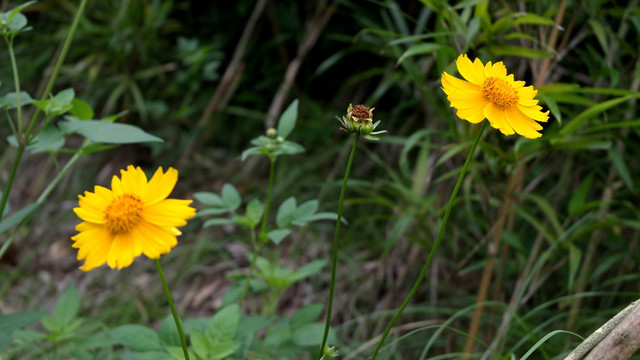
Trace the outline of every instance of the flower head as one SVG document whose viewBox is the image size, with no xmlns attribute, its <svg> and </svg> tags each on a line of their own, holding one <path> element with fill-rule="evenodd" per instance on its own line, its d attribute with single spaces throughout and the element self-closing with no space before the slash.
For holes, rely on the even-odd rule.
<svg viewBox="0 0 640 360">
<path fill-rule="evenodd" d="M 165 174 L 159 167 L 149 182 L 141 168 L 130 165 L 126 170 L 121 170 L 121 178 L 113 176 L 110 190 L 101 186 L 94 186 L 94 192 L 87 192 L 79 196 L 79 206 L 73 209 L 77 216 L 83 221 L 74 228 L 80 233 L 71 238 L 74 242 L 72 246 L 78 249 L 77 260 L 86 260 L 81 270 L 88 271 L 105 263 L 110 267 L 120 269 L 131 265 L 135 257 L 143 254 L 152 259 L 156 259 L 169 252 L 177 243 L 176 237 L 182 233 L 176 228 L 187 224 L 186 220 L 195 216 L 195 209 L 189 206 L 192 200 L 167 199 L 177 182 L 178 171 L 170 167 Z"/>
<path fill-rule="evenodd" d="M 457 116 L 472 123 L 478 123 L 487 118 L 491 126 L 499 130 L 506 135 L 512 135 L 514 132 L 531 139 L 541 137 L 539 131 L 543 128 L 538 122 L 547 122 L 549 111 L 541 112 L 542 108 L 534 98 L 538 92 L 531 86 L 525 87 L 525 81 L 515 81 L 513 74 L 507 75 L 507 69 L 502 62 L 482 64 L 480 60 L 476 58 L 473 63 L 464 53 L 456 61 L 457 69 L 466 80 L 462 80 L 443 72 L 442 79 L 442 87 L 452 107 L 457 108 Z"/>
<path fill-rule="evenodd" d="M 342 125 L 341 129 L 348 133 L 357 133 L 362 135 L 366 138 L 372 140 L 378 140 L 378 137 L 371 136 L 388 132 L 386 130 L 374 131 L 381 121 L 373 122 L 373 112 L 374 108 L 369 108 L 363 105 L 356 105 L 355 107 L 350 104 L 347 110 L 347 115 L 341 118 L 336 116 Z"/>
</svg>

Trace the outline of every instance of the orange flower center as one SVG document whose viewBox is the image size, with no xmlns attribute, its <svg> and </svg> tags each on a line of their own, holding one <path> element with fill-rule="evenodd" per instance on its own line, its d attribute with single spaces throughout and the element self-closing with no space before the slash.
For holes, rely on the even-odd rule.
<svg viewBox="0 0 640 360">
<path fill-rule="evenodd" d="M 514 105 L 518 102 L 519 98 L 517 90 L 508 82 L 502 79 L 493 77 L 489 77 L 484 82 L 482 86 L 482 93 L 486 96 L 488 100 L 504 110 Z"/>
<path fill-rule="evenodd" d="M 351 116 L 353 116 L 354 117 L 356 121 L 369 119 L 371 117 L 370 115 L 371 113 L 369 108 L 363 105 L 356 105 L 351 111 Z"/>
<path fill-rule="evenodd" d="M 123 194 L 113 199 L 111 203 L 107 207 L 104 212 L 105 220 L 107 229 L 113 233 L 125 233 L 131 230 L 142 220 L 143 202 L 141 198 L 132 194 Z"/>
</svg>

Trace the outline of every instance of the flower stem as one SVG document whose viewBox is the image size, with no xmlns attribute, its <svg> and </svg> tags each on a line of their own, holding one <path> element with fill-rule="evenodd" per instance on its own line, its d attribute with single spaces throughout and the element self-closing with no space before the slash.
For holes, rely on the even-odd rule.
<svg viewBox="0 0 640 360">
<path fill-rule="evenodd" d="M 173 316 L 183 349 L 185 359 L 190 360 L 189 353 L 187 346 L 185 336 L 181 324 L 181 322 L 174 305 L 171 294 L 166 281 L 159 259 L 154 259 L 155 263 L 163 286 L 163 288 Z"/>
<path fill-rule="evenodd" d="M 359 133 L 356 133 L 350 155 L 347 164 L 339 199 L 338 208 L 332 253 L 332 258 L 331 277 L 329 289 L 329 297 L 327 305 L 326 318 L 323 338 L 318 359 L 322 359 L 324 355 L 324 351 L 328 336 L 330 325 L 332 311 L 337 262 L 338 243 L 341 223 L 342 219 L 343 204 L 348 180 L 356 150 L 359 137 Z"/>
<path fill-rule="evenodd" d="M 450 198 L 446 206 L 444 215 L 435 241 L 420 274 L 413 287 L 401 306 L 398 310 L 385 330 L 374 351 L 371 360 L 375 360 L 376 357 L 380 349 L 391 329 L 403 311 L 415 294 L 420 285 L 439 246 L 455 199 L 467 170 L 469 164 L 488 121 L 483 121 L 482 125 L 476 136 L 475 140 L 464 163 Z"/>
<path fill-rule="evenodd" d="M 266 234 L 266 224 L 270 206 L 274 180 L 275 166 L 276 157 L 269 156 L 270 162 L 269 179 L 266 200 L 258 238 L 256 246 L 254 248 L 254 253 L 251 261 L 250 266 L 239 303 L 241 307 L 248 291 L 250 281 L 254 270 L 258 255 L 267 237 Z"/>
</svg>

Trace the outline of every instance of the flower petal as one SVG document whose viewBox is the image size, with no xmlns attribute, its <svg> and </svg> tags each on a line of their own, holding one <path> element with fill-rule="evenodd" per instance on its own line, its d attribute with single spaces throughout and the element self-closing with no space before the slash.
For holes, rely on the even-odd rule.
<svg viewBox="0 0 640 360">
<path fill-rule="evenodd" d="M 466 55 L 460 55 L 456 61 L 456 65 L 459 73 L 467 80 L 473 84 L 481 86 L 486 79 L 483 69 L 482 64 L 479 59 L 476 58 L 475 62 L 473 64 Z M 481 65 L 478 67 L 477 65 Z"/>
<path fill-rule="evenodd" d="M 169 168 L 165 174 L 160 166 L 157 170 L 149 182 L 145 192 L 141 194 L 142 200 L 147 205 L 152 205 L 161 201 L 167 198 L 173 190 L 178 179 L 178 171 L 173 168 Z"/>
<path fill-rule="evenodd" d="M 491 126 L 495 128 L 500 130 L 503 134 L 508 135 L 514 134 L 514 130 L 509 124 L 505 117 L 505 111 L 494 104 L 489 102 L 483 111 L 485 116 L 489 121 Z"/>
<path fill-rule="evenodd" d="M 154 205 L 145 207 L 143 215 L 144 219 L 154 225 L 165 227 L 177 227 L 186 225 L 186 220 L 194 217 L 196 213 L 195 209 L 189 206 L 192 202 L 191 200 L 166 199 Z"/>
</svg>

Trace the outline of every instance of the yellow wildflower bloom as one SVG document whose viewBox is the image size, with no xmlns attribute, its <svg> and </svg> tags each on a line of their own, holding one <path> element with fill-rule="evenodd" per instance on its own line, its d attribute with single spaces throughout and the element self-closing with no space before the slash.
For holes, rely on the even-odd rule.
<svg viewBox="0 0 640 360">
<path fill-rule="evenodd" d="M 525 87 L 525 81 L 515 81 L 513 74 L 507 75 L 507 69 L 502 62 L 483 64 L 477 57 L 473 62 L 464 54 L 457 57 L 456 64 L 458 71 L 467 81 L 459 79 L 443 71 L 442 80 L 442 88 L 447 95 L 452 107 L 456 108 L 458 117 L 473 123 L 478 123 L 487 118 L 491 126 L 499 130 L 506 135 L 512 135 L 514 132 L 531 139 L 541 137 L 538 131 L 543 129 L 539 122 L 548 122 L 549 112 L 541 112 L 542 108 L 534 98 L 538 92 L 531 86 Z"/>
<path fill-rule="evenodd" d="M 126 170 L 121 170 L 121 179 L 114 175 L 111 184 L 111 190 L 101 186 L 94 186 L 94 192 L 85 192 L 84 196 L 79 195 L 79 206 L 73 209 L 77 216 L 83 221 L 74 228 L 80 233 L 71 238 L 74 242 L 72 246 L 78 249 L 77 260 L 86 260 L 81 270 L 88 271 L 105 263 L 110 267 L 120 269 L 131 265 L 135 257 L 143 254 L 152 259 L 156 259 L 169 252 L 177 243 L 176 237 L 182 234 L 177 227 L 186 225 L 186 220 L 195 216 L 195 209 L 189 206 L 192 200 L 167 199 L 178 179 L 178 171 L 170 167 L 165 174 L 160 166 L 149 182 L 141 168 L 130 165 Z"/>
</svg>

